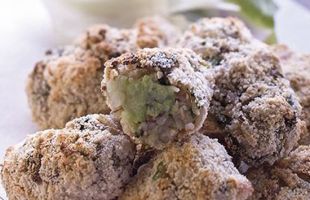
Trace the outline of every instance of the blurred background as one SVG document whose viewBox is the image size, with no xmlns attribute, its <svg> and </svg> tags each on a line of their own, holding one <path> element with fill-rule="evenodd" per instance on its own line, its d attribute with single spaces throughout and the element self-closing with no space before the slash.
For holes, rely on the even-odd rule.
<svg viewBox="0 0 310 200">
<path fill-rule="evenodd" d="M 97 23 L 106 23 L 119 27 L 130 27 L 136 18 L 151 15 L 164 15 L 181 28 L 186 27 L 188 23 L 196 20 L 201 17 L 224 16 L 236 16 L 242 18 L 258 38 L 268 43 L 284 43 L 294 50 L 300 52 L 310 52 L 310 1 L 306 0 L 9 0 L 0 0 L 0 102 L 0 163 L 2 161 L 5 150 L 8 146 L 20 141 L 27 135 L 36 131 L 36 127 L 32 122 L 24 91 L 26 78 L 36 61 L 40 60 L 47 49 L 70 43 L 77 35 L 90 25 Z M 5 199 L 3 190 L 0 190 L 0 197 Z"/>
</svg>

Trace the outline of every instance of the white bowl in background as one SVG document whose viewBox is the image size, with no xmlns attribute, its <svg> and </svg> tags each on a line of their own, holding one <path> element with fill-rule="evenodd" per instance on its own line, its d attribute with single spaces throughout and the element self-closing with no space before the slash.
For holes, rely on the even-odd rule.
<svg viewBox="0 0 310 200">
<path fill-rule="evenodd" d="M 43 0 L 51 17 L 53 25 L 55 30 L 57 42 L 60 44 L 70 43 L 73 38 L 92 24 L 105 23 L 118 27 L 130 27 L 137 18 L 157 14 L 165 15 L 167 12 L 167 0 Z"/>
</svg>

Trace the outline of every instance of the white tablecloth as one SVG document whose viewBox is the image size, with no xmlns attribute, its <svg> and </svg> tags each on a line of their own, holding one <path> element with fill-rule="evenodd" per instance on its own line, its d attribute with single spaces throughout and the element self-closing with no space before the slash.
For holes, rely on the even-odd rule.
<svg viewBox="0 0 310 200">
<path fill-rule="evenodd" d="M 5 150 L 8 146 L 20 141 L 28 134 L 32 133 L 36 130 L 35 126 L 32 122 L 26 99 L 24 90 L 26 77 L 36 61 L 41 58 L 46 48 L 54 46 L 53 42 L 52 29 L 50 25 L 50 20 L 43 6 L 39 0 L 14 0 L 6 1 L 2 0 L 0 3 L 0 86 L 0 114 L 1 118 L 0 123 L 0 160 L 2 161 Z M 4 192 L 0 189 L 0 196 L 4 198 Z"/>
</svg>

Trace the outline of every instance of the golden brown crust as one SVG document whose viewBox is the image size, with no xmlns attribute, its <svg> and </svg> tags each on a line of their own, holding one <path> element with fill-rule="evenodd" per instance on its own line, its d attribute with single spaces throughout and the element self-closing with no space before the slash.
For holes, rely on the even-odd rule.
<svg viewBox="0 0 310 200">
<path fill-rule="evenodd" d="M 133 162 L 135 154 L 135 146 L 128 137 L 114 127 L 109 125 L 115 123 L 108 116 L 102 115 L 90 115 L 75 120 L 67 124 L 67 128 L 56 130 L 53 129 L 40 132 L 30 136 L 23 142 L 8 149 L 5 156 L 4 163 L 1 173 L 3 183 L 9 199 L 27 199 L 31 200 L 40 199 L 96 199 L 105 200 L 114 199 L 122 192 L 124 185 L 128 182 L 133 169 Z"/>
<path fill-rule="evenodd" d="M 156 16 L 154 17 L 146 17 L 141 19 L 137 21 L 134 27 L 137 31 L 137 45 L 141 48 L 150 48 L 159 47 L 174 46 L 176 41 L 176 39 L 179 35 L 179 31 L 167 21 L 160 17 Z"/>
<path fill-rule="evenodd" d="M 129 29 L 117 29 L 109 26 L 105 24 L 101 24 L 90 27 L 85 33 L 80 36 L 76 42 L 76 44 L 86 49 L 90 49 L 100 58 L 105 61 L 111 58 L 116 57 L 124 53 L 129 52 L 133 52 L 138 49 L 146 48 L 165 47 L 169 45 L 173 45 L 179 33 L 176 27 L 171 24 L 165 19 L 160 17 L 155 16 L 153 17 L 147 17 L 138 19 L 133 28 Z"/>
<path fill-rule="evenodd" d="M 276 199 L 278 200 L 301 199 L 310 199 L 310 146 L 300 146 L 286 157 L 279 161 L 273 166 L 267 166 L 261 167 L 257 169 L 251 169 L 247 172 L 247 176 L 253 184 L 255 190 L 253 194 L 250 199 L 251 200 L 265 199 L 270 200 Z"/>
<path fill-rule="evenodd" d="M 225 150 L 216 140 L 210 139 L 206 136 L 199 134 L 190 137 L 187 142 L 174 144 L 164 151 L 160 153 L 150 162 L 141 168 L 136 176 L 127 187 L 120 199 L 125 200 L 136 200 L 149 199 L 153 200 L 166 199 L 178 199 L 182 200 L 193 199 L 231 199 L 240 200 L 245 199 L 252 194 L 252 187 L 248 180 L 238 172 L 231 161 L 230 157 Z"/>
<path fill-rule="evenodd" d="M 76 41 L 75 46 L 47 52 L 47 57 L 38 63 L 29 77 L 27 88 L 27 92 L 34 119 L 42 128 L 61 127 L 70 119 L 90 113 L 105 113 L 110 111 L 99 89 L 105 61 L 107 66 L 102 89 L 106 89 L 106 81 L 121 75 L 131 77 L 152 73 L 165 78 L 161 80 L 164 85 L 170 84 L 187 97 L 194 98 L 201 115 L 192 132 L 186 137 L 166 143 L 162 151 L 146 148 L 150 146 L 157 148 L 158 143 L 148 143 L 143 140 L 135 140 L 141 146 L 137 147 L 129 137 L 122 134 L 121 125 L 117 120 L 119 116 L 91 115 L 79 118 L 67 123 L 64 129 L 42 131 L 26 139 L 24 143 L 11 147 L 7 151 L 1 175 L 6 190 L 10 199 L 114 199 L 121 195 L 120 199 L 247 199 L 253 191 L 251 183 L 238 172 L 224 148 L 216 141 L 196 132 L 202 125 L 211 103 L 210 113 L 201 131 L 211 137 L 218 138 L 232 156 L 235 164 L 251 181 L 256 191 L 249 199 L 275 199 L 279 200 L 298 199 L 310 199 L 310 146 L 301 146 L 291 152 L 296 145 L 303 128 L 301 119 L 306 120 L 309 129 L 310 103 L 309 75 L 310 55 L 297 55 L 284 46 L 272 47 L 278 57 L 274 56 L 267 46 L 254 39 L 243 23 L 234 18 L 221 18 L 203 19 L 192 25 L 179 40 L 176 46 L 189 48 L 201 56 L 204 60 L 188 49 L 138 49 L 143 48 L 164 47 L 168 45 L 174 46 L 178 31 L 166 21 L 158 17 L 139 19 L 132 29 L 118 29 L 104 25 L 93 26 Z M 300 144 L 310 144 L 310 131 L 300 139 Z M 210 72 L 214 73 L 217 82 L 213 91 L 213 77 Z M 166 126 L 154 128 L 163 132 L 167 131 Z M 303 107 L 302 118 L 298 97 Z M 205 66 L 212 66 L 213 70 L 205 70 Z M 296 94 L 291 90 L 287 77 Z M 134 174 L 134 179 L 128 179 Z"/>
<path fill-rule="evenodd" d="M 38 124 L 40 129 L 51 128 L 62 128 L 70 120 L 87 114 L 100 113 L 106 114 L 110 112 L 100 91 L 100 84 L 103 74 L 104 66 L 104 62 L 111 58 L 119 56 L 126 52 L 133 52 L 140 48 L 170 45 L 171 35 L 178 32 L 174 27 L 162 18 L 155 17 L 151 18 L 141 19 L 133 29 L 117 29 L 104 24 L 91 27 L 83 34 L 78 38 L 74 46 L 65 47 L 61 49 L 57 49 L 52 51 L 48 51 L 47 55 L 42 61 L 38 62 L 29 76 L 27 83 L 27 93 L 28 99 L 32 112 L 33 120 Z M 167 28 L 167 32 L 161 28 Z"/>
<path fill-rule="evenodd" d="M 289 79 L 291 85 L 294 90 L 299 98 L 302 109 L 302 118 L 305 122 L 308 130 L 303 132 L 306 132 L 301 138 L 299 142 L 301 144 L 310 144 L 310 54 L 299 54 L 294 52 L 284 45 L 276 45 L 271 47 L 272 51 L 278 56 L 282 65 L 282 69 L 285 77 Z"/>
<path fill-rule="evenodd" d="M 191 49 L 198 54 L 205 60 L 212 60 L 212 62 L 217 63 L 223 53 L 234 52 L 239 51 L 241 45 L 250 43 L 254 43 L 257 45 L 259 45 L 251 34 L 247 27 L 241 21 L 236 18 L 229 17 L 227 18 L 203 18 L 192 24 L 189 27 L 180 38 L 178 42 L 177 46 L 181 47 L 185 47 Z"/>
<path fill-rule="evenodd" d="M 106 62 L 105 74 L 102 83 L 102 90 L 107 99 L 107 102 L 112 112 L 119 116 L 124 132 L 129 135 L 134 136 L 142 140 L 145 144 L 158 149 L 164 148 L 166 144 L 179 140 L 191 134 L 200 129 L 206 117 L 209 105 L 213 92 L 213 77 L 205 62 L 191 50 L 187 49 L 161 48 L 147 49 L 139 50 L 135 53 L 126 53 L 117 58 L 112 59 Z M 180 95 L 173 101 L 173 105 L 178 105 L 184 102 L 188 100 L 183 107 L 187 106 L 185 112 L 190 112 L 191 119 L 185 122 L 181 120 L 181 128 L 176 128 L 176 117 L 168 115 L 165 120 L 158 129 L 165 127 L 160 133 L 154 133 L 147 129 L 139 129 L 142 133 L 137 134 L 132 131 L 121 113 L 124 109 L 123 103 L 115 103 L 116 97 L 112 98 L 112 93 L 117 93 L 112 87 L 112 83 L 118 78 L 126 77 L 132 79 L 138 79 L 146 75 L 153 75 L 159 84 L 167 86 L 174 86 L 176 95 Z M 126 92 L 123 91 L 123 95 L 116 99 L 127 99 Z M 156 122 L 155 116 L 145 123 L 147 124 Z M 186 124 L 192 125 L 187 129 Z M 166 124 L 165 122 L 171 122 L 171 124 Z M 161 79 L 164 83 L 160 83 Z"/>
<path fill-rule="evenodd" d="M 86 51 L 82 49 L 73 47 L 65 47 L 67 48 L 48 52 L 46 59 L 38 63 L 28 78 L 26 92 L 27 90 L 28 101 L 32 110 L 33 120 L 38 123 L 38 124 L 41 129 L 53 127 L 54 128 L 59 128 L 64 127 L 66 122 L 77 117 L 93 113 L 108 113 L 109 109 L 106 105 L 104 97 L 100 92 L 100 84 L 103 74 L 102 62 L 90 51 Z"/>
<path fill-rule="evenodd" d="M 196 102 L 198 106 L 208 105 L 212 94 L 213 78 L 210 71 L 207 69 L 208 65 L 195 54 L 195 53 L 188 49 L 160 48 L 154 48 L 152 49 L 147 49 L 139 50 L 135 53 L 130 53 L 124 54 L 118 58 L 112 59 L 105 63 L 106 68 L 105 71 L 105 79 L 103 82 L 104 85 L 107 80 L 111 80 L 120 75 L 130 75 L 134 76 L 135 69 L 143 69 L 148 74 L 156 72 L 162 72 L 165 77 L 166 75 L 171 84 L 185 88 L 192 92 L 196 99 Z"/>
<path fill-rule="evenodd" d="M 278 60 L 269 51 L 263 50 L 248 52 L 244 55 L 237 53 L 228 54 L 224 56 L 223 65 L 216 67 L 216 84 L 215 91 L 211 105 L 210 112 L 225 129 L 227 137 L 225 139 L 230 153 L 241 161 L 257 166 L 265 162 L 272 163 L 289 153 L 297 143 L 302 130 L 302 123 L 300 120 L 300 114 L 301 108 L 296 96 L 292 89 L 290 88 L 287 80 L 283 78 Z"/>
<path fill-rule="evenodd" d="M 181 46 L 191 48 L 213 66 L 215 73 L 215 90 L 210 108 L 210 115 L 214 117 L 219 125 L 219 129 L 217 131 L 218 136 L 225 139 L 225 145 L 233 156 L 238 162 L 238 166 L 242 161 L 250 165 L 258 166 L 265 162 L 272 164 L 280 158 L 288 154 L 296 144 L 302 129 L 302 123 L 300 119 L 300 112 L 301 108 L 296 95 L 290 87 L 288 82 L 283 76 L 281 70 L 281 66 L 277 58 L 268 50 L 264 44 L 254 39 L 246 28 L 243 23 L 233 18 L 217 18 L 213 19 L 203 19 L 192 25 L 185 33 L 179 44 Z M 205 130 L 204 132 L 216 131 L 214 130 Z M 205 127 L 209 128 L 207 123 L 211 121 L 207 121 Z M 217 137 L 215 133 L 211 135 Z"/>
<path fill-rule="evenodd" d="M 94 54 L 104 62 L 113 57 L 117 57 L 126 52 L 134 51 L 138 48 L 136 44 L 136 34 L 134 30 L 128 29 L 119 29 L 111 27 L 105 24 L 99 24 L 91 27 L 87 29 L 85 33 L 83 34 L 77 39 L 76 44 L 82 48 L 87 50 L 91 50 Z"/>
</svg>

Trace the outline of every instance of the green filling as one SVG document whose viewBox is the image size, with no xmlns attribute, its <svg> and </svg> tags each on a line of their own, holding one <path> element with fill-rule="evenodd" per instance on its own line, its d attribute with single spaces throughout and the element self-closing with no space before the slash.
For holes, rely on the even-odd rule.
<svg viewBox="0 0 310 200">
<path fill-rule="evenodd" d="M 170 112 L 171 108 L 175 101 L 175 92 L 171 86 L 162 85 L 152 80 L 152 77 L 149 75 L 145 75 L 141 78 L 136 80 L 123 76 L 119 76 L 114 80 L 110 81 L 108 91 L 112 101 L 116 101 L 116 104 L 120 104 L 124 110 L 121 114 L 122 119 L 126 121 L 130 128 L 132 132 L 136 132 L 139 127 L 140 123 L 145 121 L 148 118 L 154 118 L 163 113 Z"/>
<path fill-rule="evenodd" d="M 152 178 L 153 180 L 154 181 L 155 181 L 160 178 L 163 178 L 166 174 L 167 169 L 163 162 L 160 162 L 157 166 L 156 171 Z"/>
</svg>

